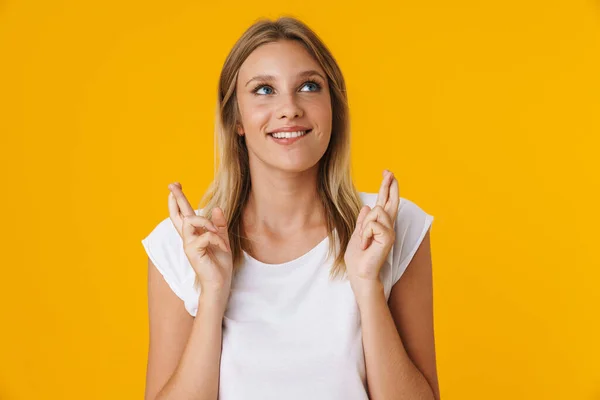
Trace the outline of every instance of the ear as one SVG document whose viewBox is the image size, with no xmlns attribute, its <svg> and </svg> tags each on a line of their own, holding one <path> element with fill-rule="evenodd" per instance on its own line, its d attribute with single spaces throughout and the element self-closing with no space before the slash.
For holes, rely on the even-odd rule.
<svg viewBox="0 0 600 400">
<path fill-rule="evenodd" d="M 244 135 L 244 131 L 243 128 L 240 123 L 237 123 L 236 126 L 236 128 L 238 135 L 242 136 Z"/>
</svg>

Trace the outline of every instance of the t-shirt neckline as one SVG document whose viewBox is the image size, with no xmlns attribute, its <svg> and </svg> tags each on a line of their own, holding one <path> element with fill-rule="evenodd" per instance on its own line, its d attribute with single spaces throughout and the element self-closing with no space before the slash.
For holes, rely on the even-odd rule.
<svg viewBox="0 0 600 400">
<path fill-rule="evenodd" d="M 302 264 L 305 261 L 310 258 L 329 242 L 329 234 L 316 245 L 308 251 L 302 255 L 292 260 L 282 263 L 273 264 L 267 263 L 262 262 L 249 255 L 246 251 L 242 250 L 243 255 L 246 261 L 246 263 L 256 267 L 263 268 L 280 268 L 282 267 L 287 268 Z M 334 236 L 337 230 L 334 228 L 332 232 Z"/>
</svg>

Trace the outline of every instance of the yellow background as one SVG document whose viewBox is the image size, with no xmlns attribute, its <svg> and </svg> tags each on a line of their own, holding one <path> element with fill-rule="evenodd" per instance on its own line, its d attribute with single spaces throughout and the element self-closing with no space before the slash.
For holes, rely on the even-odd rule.
<svg viewBox="0 0 600 400">
<path fill-rule="evenodd" d="M 196 205 L 213 175 L 212 127 L 217 78 L 225 56 L 237 38 L 257 17 L 290 14 L 305 20 L 324 40 L 339 62 L 347 80 L 352 115 L 354 176 L 359 190 L 377 192 L 383 168 L 390 168 L 399 179 L 401 194 L 435 216 L 432 232 L 435 296 L 435 322 L 440 383 L 443 400 L 496 399 L 600 399 L 600 264 L 597 249 L 599 219 L 600 6 L 592 1 L 440 1 L 361 2 L 173 1 L 33 2 L 8 0 L 0 3 L 0 111 L 2 194 L 2 268 L 0 282 L 0 399 L 142 399 L 147 350 L 146 257 L 140 242 L 160 220 L 167 217 L 167 184 L 178 180 Z"/>
</svg>

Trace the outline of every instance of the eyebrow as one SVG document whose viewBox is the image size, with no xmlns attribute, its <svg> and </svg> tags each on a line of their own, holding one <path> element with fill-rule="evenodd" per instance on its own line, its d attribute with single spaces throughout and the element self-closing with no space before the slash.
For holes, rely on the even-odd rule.
<svg viewBox="0 0 600 400">
<path fill-rule="evenodd" d="M 245 86 L 249 85 L 248 84 L 254 80 L 260 80 L 271 81 L 276 79 L 273 75 L 257 75 L 252 78 L 247 82 Z M 298 74 L 298 77 L 306 77 L 314 75 L 318 75 L 319 77 L 325 81 L 326 81 L 322 74 L 315 70 L 308 70 L 302 72 Z"/>
</svg>

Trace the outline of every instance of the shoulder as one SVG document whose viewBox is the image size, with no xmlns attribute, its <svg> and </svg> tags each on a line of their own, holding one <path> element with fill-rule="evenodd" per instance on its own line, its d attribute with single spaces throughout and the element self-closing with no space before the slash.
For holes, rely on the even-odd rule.
<svg viewBox="0 0 600 400">
<path fill-rule="evenodd" d="M 183 241 L 169 217 L 167 217 L 158 222 L 146 237 L 140 240 L 149 258 L 164 278 L 173 292 L 185 303 L 186 308 L 190 314 L 194 315 L 196 306 L 195 301 L 198 294 L 195 291 L 193 285 L 195 277 L 195 273 L 185 254 L 183 247 Z M 195 210 L 196 214 L 199 215 L 199 210 Z"/>
</svg>

